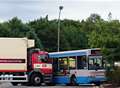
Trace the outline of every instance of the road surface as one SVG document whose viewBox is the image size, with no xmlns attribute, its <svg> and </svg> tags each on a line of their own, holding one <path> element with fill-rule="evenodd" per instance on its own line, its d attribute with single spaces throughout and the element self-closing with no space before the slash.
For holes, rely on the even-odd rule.
<svg viewBox="0 0 120 88">
<path fill-rule="evenodd" d="M 20 85 L 16 86 L 12 86 L 11 83 L 1 83 L 0 86 L 0 88 L 101 88 L 103 87 L 91 86 L 71 86 L 73 87 L 69 86 L 41 86 L 37 87 L 31 86 L 22 86 Z"/>
</svg>

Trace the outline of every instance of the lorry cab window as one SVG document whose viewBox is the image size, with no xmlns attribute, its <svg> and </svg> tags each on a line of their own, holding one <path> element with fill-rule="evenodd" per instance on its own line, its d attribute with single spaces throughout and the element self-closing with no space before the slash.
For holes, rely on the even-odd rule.
<svg viewBox="0 0 120 88">
<path fill-rule="evenodd" d="M 38 61 L 41 62 L 46 62 L 47 56 L 45 55 L 38 55 Z"/>
</svg>

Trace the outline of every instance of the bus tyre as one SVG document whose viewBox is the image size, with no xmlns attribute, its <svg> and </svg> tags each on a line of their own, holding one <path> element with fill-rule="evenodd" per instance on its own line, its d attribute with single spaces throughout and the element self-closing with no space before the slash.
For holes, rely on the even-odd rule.
<svg viewBox="0 0 120 88">
<path fill-rule="evenodd" d="M 77 85 L 76 81 L 76 77 L 75 74 L 72 74 L 70 78 L 70 85 L 75 86 Z"/>
<path fill-rule="evenodd" d="M 11 83 L 13 86 L 17 86 L 19 84 L 16 82 L 12 82 Z"/>
<path fill-rule="evenodd" d="M 95 82 L 95 84 L 96 86 L 100 86 L 101 84 L 101 82 L 97 81 L 99 82 Z"/>
<path fill-rule="evenodd" d="M 42 76 L 38 74 L 33 74 L 31 77 L 30 83 L 35 86 L 37 86 L 41 85 L 42 80 Z"/>
</svg>

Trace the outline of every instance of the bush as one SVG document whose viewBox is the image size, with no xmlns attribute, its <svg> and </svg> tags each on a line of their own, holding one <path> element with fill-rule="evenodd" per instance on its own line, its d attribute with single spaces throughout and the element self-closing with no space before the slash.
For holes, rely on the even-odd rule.
<svg viewBox="0 0 120 88">
<path fill-rule="evenodd" d="M 114 67 L 114 69 L 112 70 L 108 70 L 106 73 L 106 75 L 108 83 L 110 83 L 114 86 L 120 86 L 120 67 Z"/>
</svg>

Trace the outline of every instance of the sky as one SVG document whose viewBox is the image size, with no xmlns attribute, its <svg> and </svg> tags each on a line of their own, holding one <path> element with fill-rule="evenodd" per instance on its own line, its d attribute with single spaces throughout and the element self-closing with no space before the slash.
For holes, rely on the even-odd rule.
<svg viewBox="0 0 120 88">
<path fill-rule="evenodd" d="M 120 19 L 120 1 L 118 0 L 0 0 L 0 22 L 6 21 L 11 19 L 12 18 L 17 16 L 20 19 L 24 22 L 26 22 L 37 19 L 41 17 L 45 17 L 47 14 L 49 18 L 49 20 L 56 19 L 58 19 L 59 11 L 59 6 L 63 6 L 64 7 L 62 11 L 61 12 L 61 19 L 67 19 L 80 20 L 85 19 L 90 16 L 91 13 L 96 13 L 100 15 L 102 19 L 108 20 L 108 15 L 110 11 L 112 14 L 112 19 Z"/>
</svg>

